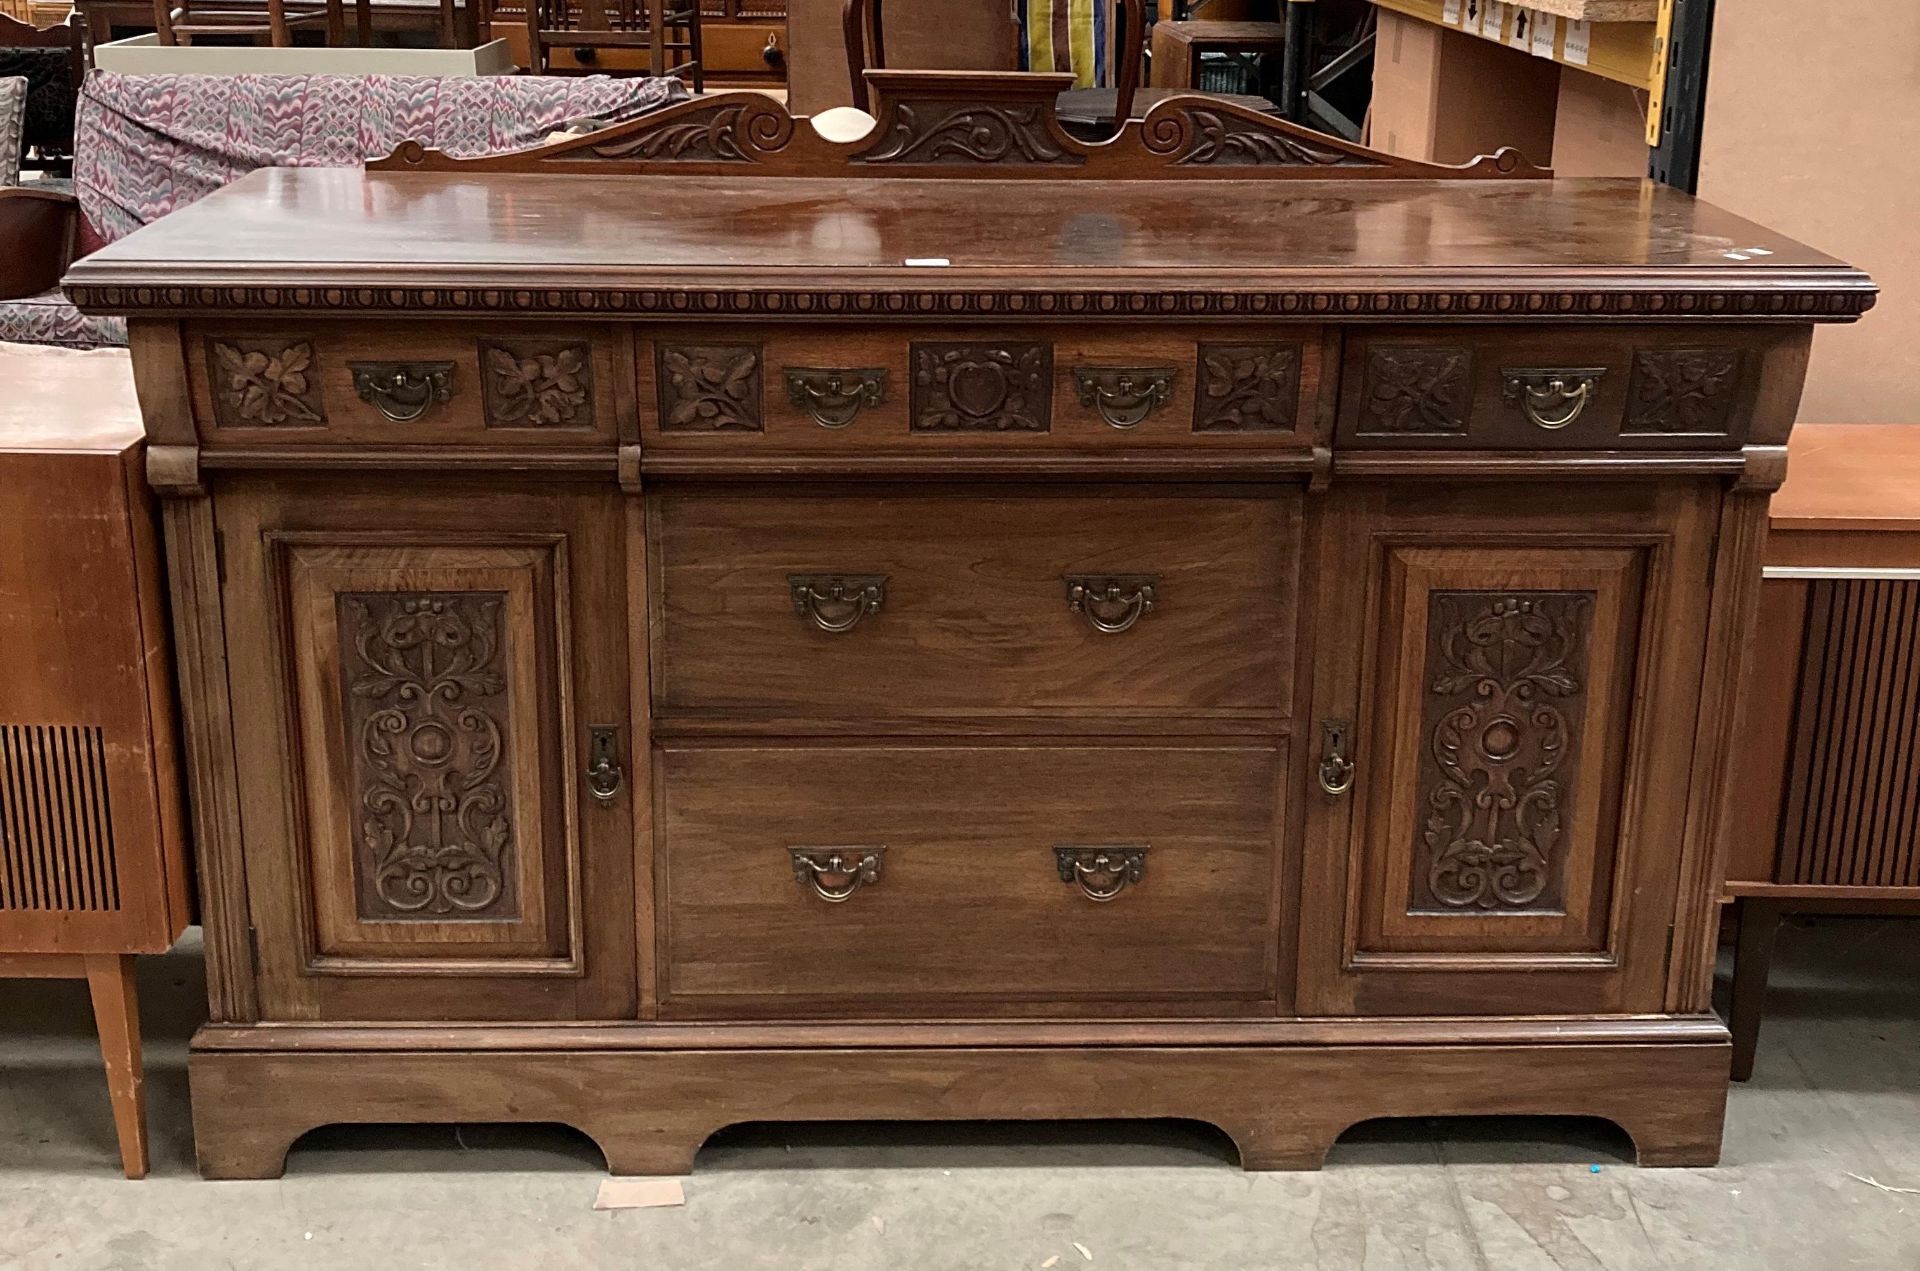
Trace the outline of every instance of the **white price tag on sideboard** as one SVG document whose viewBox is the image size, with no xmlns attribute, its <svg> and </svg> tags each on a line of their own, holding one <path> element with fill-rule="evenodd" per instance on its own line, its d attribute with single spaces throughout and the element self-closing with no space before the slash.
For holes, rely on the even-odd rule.
<svg viewBox="0 0 1920 1271">
<path fill-rule="evenodd" d="M 1538 15 L 1525 8 L 1515 8 L 1513 16 L 1512 28 L 1507 37 L 1507 42 L 1511 47 L 1524 51 L 1530 48 L 1533 24 L 1538 20 Z"/>
<path fill-rule="evenodd" d="M 1555 49 L 1555 41 L 1558 25 L 1558 18 L 1555 14 L 1535 12 L 1532 16 L 1531 51 L 1534 56 L 1552 59 Z"/>
<path fill-rule="evenodd" d="M 1445 24 L 1455 26 L 1461 25 L 1462 11 L 1464 0 L 1445 0 L 1442 17 Z"/>
<path fill-rule="evenodd" d="M 1588 64 L 1591 46 L 1591 23 L 1587 20 L 1571 20 L 1568 25 L 1562 51 L 1564 60 L 1568 65 L 1583 66 Z"/>
</svg>

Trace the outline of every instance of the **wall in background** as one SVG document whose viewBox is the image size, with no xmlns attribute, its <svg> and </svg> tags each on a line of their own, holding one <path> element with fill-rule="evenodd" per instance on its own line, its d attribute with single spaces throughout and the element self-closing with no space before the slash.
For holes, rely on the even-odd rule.
<svg viewBox="0 0 1920 1271">
<path fill-rule="evenodd" d="M 1865 0 L 1844 6 L 1846 21 L 1824 6 L 1723 0 L 1717 5 L 1709 66 L 1700 196 L 1868 270 L 1884 289 L 1878 306 L 1855 326 L 1820 329 L 1800 417 L 1810 422 L 1920 422 L 1920 210 L 1920 5 L 1910 0 Z"/>
</svg>

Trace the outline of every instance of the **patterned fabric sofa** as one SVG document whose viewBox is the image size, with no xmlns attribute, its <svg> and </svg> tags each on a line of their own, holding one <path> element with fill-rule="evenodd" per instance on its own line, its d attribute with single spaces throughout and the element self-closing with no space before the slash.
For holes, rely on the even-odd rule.
<svg viewBox="0 0 1920 1271">
<path fill-rule="evenodd" d="M 575 120 L 622 121 L 685 98 L 688 90 L 676 79 L 589 77 L 433 77 L 280 75 L 123 75 L 96 71 L 84 85 L 78 114 L 74 176 L 81 252 L 114 241 L 262 166 L 359 166 L 411 139 L 460 157 L 502 153 L 538 146 L 552 132 Z M 55 290 L 22 299 L 0 301 L 0 341 L 87 347 L 126 342 L 124 322 L 80 314 Z"/>
</svg>

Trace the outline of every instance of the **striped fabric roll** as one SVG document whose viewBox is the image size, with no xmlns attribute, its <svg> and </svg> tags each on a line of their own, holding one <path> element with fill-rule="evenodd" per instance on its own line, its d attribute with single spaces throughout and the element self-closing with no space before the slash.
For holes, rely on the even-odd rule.
<svg viewBox="0 0 1920 1271">
<path fill-rule="evenodd" d="M 1022 69 L 1034 71 L 1062 71 L 1074 73 L 1079 87 L 1104 87 L 1112 85 L 1112 24 L 1114 20 L 1114 0 L 1017 0 L 1021 17 Z"/>
</svg>

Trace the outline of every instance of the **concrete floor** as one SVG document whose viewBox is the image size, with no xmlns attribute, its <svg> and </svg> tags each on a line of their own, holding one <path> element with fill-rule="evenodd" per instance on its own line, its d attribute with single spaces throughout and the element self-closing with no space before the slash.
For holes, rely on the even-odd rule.
<svg viewBox="0 0 1920 1271">
<path fill-rule="evenodd" d="M 325 1130 L 302 1141 L 279 1182 L 203 1184 L 192 1174 L 183 1053 L 201 995 L 199 961 L 190 950 L 146 963 L 143 983 L 155 1173 L 145 1184 L 121 1181 L 83 985 L 39 982 L 0 983 L 0 1269 L 93 1268 L 533 1269 L 584 1267 L 917 1269 L 1054 1268 L 1479 1268 L 1484 1270 L 1673 1268 L 1920 1269 L 1920 1193 L 1876 1188 L 1920 1188 L 1920 923 L 1825 919 L 1784 929 L 1756 1079 L 1733 1092 L 1722 1167 L 1703 1171 L 1634 1169 L 1624 1136 L 1606 1125 L 1540 1120 L 1376 1123 L 1349 1133 L 1321 1174 L 1242 1174 L 1221 1136 L 1187 1124 L 751 1127 L 730 1131 L 702 1152 L 682 1209 L 592 1211 L 603 1169 L 588 1142 L 561 1129 L 493 1127 Z"/>
</svg>

